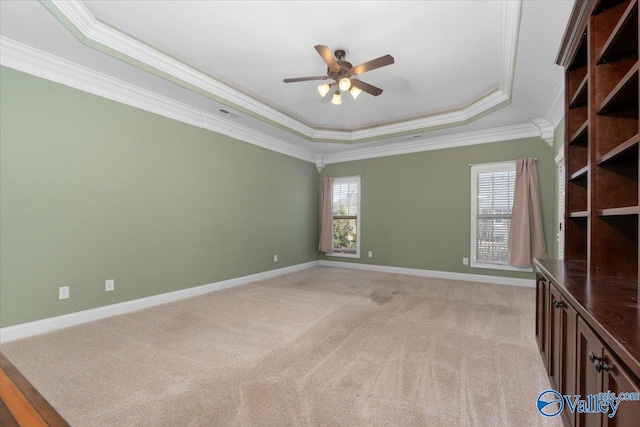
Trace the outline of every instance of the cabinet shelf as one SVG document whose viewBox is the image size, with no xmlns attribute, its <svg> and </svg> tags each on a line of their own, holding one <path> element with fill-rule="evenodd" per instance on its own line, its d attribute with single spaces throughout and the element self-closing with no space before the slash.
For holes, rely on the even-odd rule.
<svg viewBox="0 0 640 427">
<path fill-rule="evenodd" d="M 569 178 L 569 179 L 573 181 L 578 180 L 584 178 L 586 178 L 588 171 L 589 167 L 587 165 L 573 173 Z"/>
<path fill-rule="evenodd" d="M 582 68 L 584 68 L 584 72 L 586 73 L 587 61 L 588 54 L 587 43 L 587 35 L 586 31 L 580 36 L 579 44 L 575 51 L 573 56 L 570 62 L 567 66 L 567 72 L 573 72 Z"/>
<path fill-rule="evenodd" d="M 640 139 L 640 135 L 637 134 L 632 137 L 626 141 L 615 148 L 604 154 L 597 162 L 598 165 L 601 165 L 610 162 L 614 161 L 627 155 L 632 154 L 634 150 L 637 150 Z"/>
<path fill-rule="evenodd" d="M 632 55 L 638 56 L 638 0 L 631 0 L 612 31 L 609 37 L 604 44 L 596 60 L 597 65 L 607 62 L 618 59 L 625 56 Z"/>
<path fill-rule="evenodd" d="M 589 76 L 586 74 L 576 90 L 569 104 L 570 108 L 581 106 L 586 106 L 588 97 L 587 96 L 587 91 Z"/>
<path fill-rule="evenodd" d="M 575 212 L 570 212 L 570 217 L 573 218 L 587 218 L 588 216 L 588 211 L 577 211 Z"/>
<path fill-rule="evenodd" d="M 589 122 L 587 119 L 574 133 L 570 138 L 569 143 L 570 144 L 586 144 L 587 140 L 587 133 Z"/>
<path fill-rule="evenodd" d="M 637 110 L 638 88 L 638 75 L 639 65 L 637 61 L 635 63 L 616 86 L 611 91 L 600 104 L 596 110 L 596 114 L 604 114 L 610 111 L 629 105 L 633 108 L 632 103 L 635 99 L 635 107 Z"/>
<path fill-rule="evenodd" d="M 639 206 L 629 206 L 627 207 L 612 208 L 604 209 L 600 209 L 596 211 L 598 216 L 619 216 L 634 215 L 638 215 L 639 211 Z"/>
</svg>

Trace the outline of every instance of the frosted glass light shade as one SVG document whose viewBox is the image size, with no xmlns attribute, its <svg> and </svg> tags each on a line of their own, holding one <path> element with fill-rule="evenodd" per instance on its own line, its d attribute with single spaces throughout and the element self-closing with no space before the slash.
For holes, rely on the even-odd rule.
<svg viewBox="0 0 640 427">
<path fill-rule="evenodd" d="M 345 91 L 349 90 L 351 86 L 351 82 L 350 79 L 345 77 L 346 78 L 342 78 L 339 82 L 339 88 L 340 90 Z"/>
<path fill-rule="evenodd" d="M 355 100 L 362 91 L 361 89 L 355 87 L 351 87 L 351 88 L 349 91 L 353 98 Z"/>
<path fill-rule="evenodd" d="M 323 97 L 328 93 L 330 89 L 330 85 L 328 84 L 324 84 L 317 87 L 318 93 Z"/>
<path fill-rule="evenodd" d="M 333 96 L 331 103 L 335 105 L 340 105 L 342 102 L 341 96 L 339 91 L 337 91 Z"/>
</svg>

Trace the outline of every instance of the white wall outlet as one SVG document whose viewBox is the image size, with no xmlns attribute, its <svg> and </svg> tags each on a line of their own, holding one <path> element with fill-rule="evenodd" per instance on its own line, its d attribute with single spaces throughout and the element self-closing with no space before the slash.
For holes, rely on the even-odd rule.
<svg viewBox="0 0 640 427">
<path fill-rule="evenodd" d="M 105 281 L 105 291 L 109 292 L 110 291 L 114 291 L 115 286 L 115 282 L 114 279 L 109 279 Z"/>
<path fill-rule="evenodd" d="M 278 255 L 276 254 L 275 253 L 273 258 L 274 262 L 278 262 Z"/>
<path fill-rule="evenodd" d="M 469 259 L 465 257 L 464 259 L 463 257 L 463 265 L 468 265 L 469 263 Z"/>
<path fill-rule="evenodd" d="M 371 258 L 373 257 L 373 253 L 372 251 L 368 251 L 368 257 Z"/>
<path fill-rule="evenodd" d="M 68 299 L 70 294 L 69 286 L 62 286 L 64 287 L 59 287 L 59 298 L 60 300 L 64 299 Z"/>
</svg>

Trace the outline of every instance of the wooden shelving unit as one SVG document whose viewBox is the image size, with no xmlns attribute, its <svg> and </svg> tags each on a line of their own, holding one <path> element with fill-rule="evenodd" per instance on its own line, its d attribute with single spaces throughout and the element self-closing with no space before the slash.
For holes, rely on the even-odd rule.
<svg viewBox="0 0 640 427">
<path fill-rule="evenodd" d="M 638 278 L 639 252 L 639 166 L 640 160 L 638 0 L 580 0 L 575 3 L 557 60 L 565 69 L 565 155 L 566 169 L 565 260 L 536 260 L 536 337 L 552 386 L 562 394 L 587 396 L 610 390 L 640 390 L 640 325 L 636 320 L 640 318 L 640 288 Z M 631 405 L 616 414 L 614 422 L 607 417 L 564 410 L 562 414 L 564 425 L 570 427 L 626 425 L 636 425 L 640 416 L 640 407 Z"/>
<path fill-rule="evenodd" d="M 570 101 L 565 106 L 567 144 L 566 145 L 567 182 L 566 197 L 567 219 L 565 223 L 565 245 L 566 257 L 573 259 L 587 261 L 587 251 L 588 222 L 589 215 L 588 206 L 589 143 L 590 124 L 588 112 L 590 86 L 590 76 L 588 64 L 588 35 L 585 31 L 567 69 L 565 85 L 566 90 L 565 99 Z"/>
<path fill-rule="evenodd" d="M 638 279 L 639 165 L 640 130 L 639 122 L 638 0 L 586 0 L 575 7 L 582 9 L 582 14 L 575 14 L 581 20 L 569 26 L 558 61 L 565 67 L 565 101 L 566 135 L 565 153 L 567 181 L 566 198 L 565 257 L 566 261 L 587 261 L 589 274 L 594 276 Z"/>
</svg>

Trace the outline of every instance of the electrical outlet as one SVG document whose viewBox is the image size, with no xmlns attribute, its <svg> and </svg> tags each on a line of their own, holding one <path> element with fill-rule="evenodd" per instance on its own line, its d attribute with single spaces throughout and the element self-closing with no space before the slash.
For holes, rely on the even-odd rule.
<svg viewBox="0 0 640 427">
<path fill-rule="evenodd" d="M 109 279 L 105 281 L 105 291 L 109 292 L 110 291 L 114 291 L 115 283 L 114 279 Z"/>
<path fill-rule="evenodd" d="M 276 253 L 273 258 L 274 262 L 278 262 L 278 256 Z"/>
<path fill-rule="evenodd" d="M 463 257 L 463 265 L 468 265 L 469 263 L 469 259 L 465 257 L 464 259 Z"/>
<path fill-rule="evenodd" d="M 372 251 L 368 251 L 368 257 L 371 258 L 373 257 L 373 253 Z"/>
<path fill-rule="evenodd" d="M 59 287 L 59 298 L 60 300 L 64 299 L 68 299 L 70 294 L 69 286 L 62 286 L 64 287 Z"/>
</svg>

